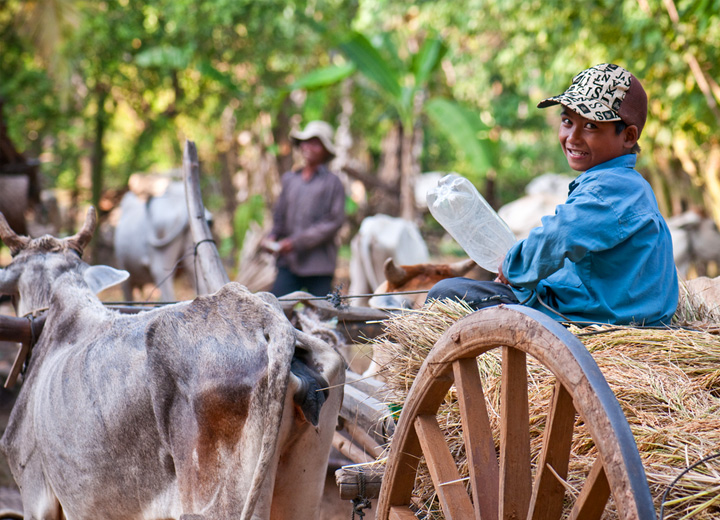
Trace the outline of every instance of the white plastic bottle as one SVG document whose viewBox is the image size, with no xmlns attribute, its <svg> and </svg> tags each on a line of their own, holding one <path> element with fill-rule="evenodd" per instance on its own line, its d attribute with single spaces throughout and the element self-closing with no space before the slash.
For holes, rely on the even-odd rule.
<svg viewBox="0 0 720 520">
<path fill-rule="evenodd" d="M 469 180 L 457 174 L 449 174 L 440 179 L 437 186 L 428 190 L 427 197 L 428 207 L 432 215 L 478 265 L 491 272 L 496 272 L 507 252 L 517 239 L 507 225 L 497 214 Z"/>
</svg>

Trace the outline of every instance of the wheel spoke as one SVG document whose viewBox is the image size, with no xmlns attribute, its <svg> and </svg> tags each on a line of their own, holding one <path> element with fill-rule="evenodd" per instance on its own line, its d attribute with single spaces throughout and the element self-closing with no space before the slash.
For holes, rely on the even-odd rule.
<svg viewBox="0 0 720 520">
<path fill-rule="evenodd" d="M 496 520 L 498 516 L 499 471 L 496 451 L 476 359 L 474 357 L 458 360 L 453 365 L 459 406 L 462 419 L 463 439 L 467 454 L 471 487 L 474 501 L 475 515 L 485 520 Z"/>
<path fill-rule="evenodd" d="M 530 451 L 527 369 L 525 352 L 507 347 L 502 347 L 501 412 L 500 437 L 500 518 L 526 518 L 532 491 Z"/>
<path fill-rule="evenodd" d="M 415 427 L 435 489 L 441 504 L 446 520 L 466 520 L 475 517 L 472 504 L 465 488 L 465 482 L 461 479 L 453 457 L 446 443 L 444 435 L 437 422 L 435 415 L 418 415 L 415 420 Z"/>
<path fill-rule="evenodd" d="M 535 485 L 531 502 L 531 519 L 536 520 L 552 520 L 559 519 L 562 514 L 565 489 L 559 478 L 566 479 L 568 474 L 568 467 L 576 412 L 573 403 L 572 397 L 560 382 L 556 380 L 551 408 L 548 412 L 542 450 L 536 475 Z"/>
<path fill-rule="evenodd" d="M 389 520 L 417 520 L 417 518 L 413 512 L 409 508 L 405 506 L 393 506 L 390 510 L 389 516 Z"/>
<path fill-rule="evenodd" d="M 610 488 L 604 468 L 601 457 L 598 455 L 571 512 L 569 520 L 599 520 L 602 516 L 607 502 L 610 496 Z"/>
</svg>

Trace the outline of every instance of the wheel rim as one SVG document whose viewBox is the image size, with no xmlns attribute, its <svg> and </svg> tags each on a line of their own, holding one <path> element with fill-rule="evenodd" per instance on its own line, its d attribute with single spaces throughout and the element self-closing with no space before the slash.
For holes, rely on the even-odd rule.
<svg viewBox="0 0 720 520">
<path fill-rule="evenodd" d="M 378 518 L 406 518 L 420 456 L 424 455 L 446 519 L 532 518 L 537 519 L 561 518 L 565 491 L 557 477 L 566 477 L 576 413 L 581 416 L 599 454 L 575 502 L 571 518 L 599 518 L 611 494 L 621 519 L 655 519 L 655 511 L 640 457 L 632 434 L 618 402 L 592 357 L 579 340 L 559 324 L 541 313 L 521 306 L 497 306 L 473 313 L 450 327 L 438 341 L 424 362 L 407 397 L 392 443 L 378 506 Z M 556 379 L 555 391 L 548 413 L 538 467 L 533 480 L 531 471 L 526 363 L 528 354 L 551 371 Z M 470 473 L 471 499 L 466 490 L 435 418 L 438 409 L 453 382 L 456 386 Z M 495 348 L 503 350 L 499 458 L 494 444 L 475 357 Z"/>
</svg>

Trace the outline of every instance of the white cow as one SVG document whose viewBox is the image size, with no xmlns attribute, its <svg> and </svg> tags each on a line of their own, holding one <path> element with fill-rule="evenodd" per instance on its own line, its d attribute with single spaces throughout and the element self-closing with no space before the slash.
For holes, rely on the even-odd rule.
<svg viewBox="0 0 720 520">
<path fill-rule="evenodd" d="M 317 518 L 332 438 L 340 408 L 344 371 L 342 358 L 325 343 L 293 328 L 274 297 L 267 293 L 253 294 L 237 283 L 229 283 L 214 294 L 134 315 L 124 315 L 104 307 L 94 293 L 123 280 L 128 274 L 107 266 L 89 266 L 80 259 L 96 225 L 92 207 L 81 232 L 71 238 L 57 239 L 48 235 L 35 239 L 14 234 L 0 214 L 0 237 L 13 253 L 13 262 L 0 271 L 0 293 L 13 295 L 19 316 L 47 308 L 45 325 L 34 348 L 23 384 L 0 444 L 21 492 L 25 518 L 39 520 L 85 519 L 124 520 L 278 519 Z"/>
<path fill-rule="evenodd" d="M 414 223 L 401 218 L 392 217 L 382 214 L 378 214 L 364 219 L 357 234 L 351 241 L 351 257 L 349 269 L 350 279 L 349 295 L 371 294 L 385 280 L 384 266 L 387 259 L 392 258 L 396 265 L 409 265 L 429 262 L 429 254 L 427 246 L 418 228 Z M 368 303 L 366 299 L 361 302 L 356 300 L 355 304 Z"/>
<path fill-rule="evenodd" d="M 175 272 L 178 266 L 182 267 L 192 287 L 196 284 L 194 256 L 194 244 L 190 230 L 183 181 L 172 181 L 159 195 L 143 198 L 130 191 L 123 196 L 120 206 L 121 214 L 115 230 L 114 241 L 114 248 L 117 267 L 129 271 L 130 277 L 123 285 L 123 292 L 125 300 L 133 300 L 132 293 L 134 288 L 141 288 L 148 283 L 159 287 L 161 299 L 165 301 L 175 301 L 173 283 Z M 205 217 L 210 220 L 211 216 L 208 212 Z M 207 292 L 200 288 L 199 293 Z"/>
<path fill-rule="evenodd" d="M 673 254 L 678 273 L 683 278 L 687 278 L 691 266 L 695 267 L 698 275 L 705 275 L 709 263 L 714 262 L 720 265 L 720 234 L 713 219 L 702 216 L 696 212 L 691 210 L 667 219 L 673 242 Z"/>
<path fill-rule="evenodd" d="M 544 174 L 532 180 L 526 187 L 526 195 L 501 207 L 498 211 L 498 215 L 505 221 L 518 239 L 526 238 L 532 229 L 541 225 L 541 217 L 554 214 L 556 206 L 565 202 L 568 195 L 568 187 L 573 177 L 557 174 Z"/>
</svg>

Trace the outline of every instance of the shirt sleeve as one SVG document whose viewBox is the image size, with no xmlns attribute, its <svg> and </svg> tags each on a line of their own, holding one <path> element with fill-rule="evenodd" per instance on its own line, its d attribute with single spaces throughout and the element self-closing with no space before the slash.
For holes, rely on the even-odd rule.
<svg viewBox="0 0 720 520">
<path fill-rule="evenodd" d="M 321 244 L 335 240 L 335 236 L 345 221 L 345 197 L 344 188 L 341 181 L 337 177 L 332 176 L 333 181 L 329 188 L 327 195 L 330 200 L 329 209 L 327 213 L 321 219 L 304 229 L 296 232 L 290 237 L 292 241 L 294 249 L 300 251 L 311 249 Z"/>
<path fill-rule="evenodd" d="M 533 229 L 526 239 L 518 241 L 508 252 L 503 262 L 503 272 L 512 285 L 533 290 L 541 280 L 545 279 L 562 268 L 566 260 L 577 262 L 583 259 L 588 253 L 610 249 L 626 238 L 626 234 L 613 207 L 594 191 L 588 191 L 569 198 L 566 203 L 558 206 L 554 215 L 542 217 L 542 226 Z"/>
</svg>

